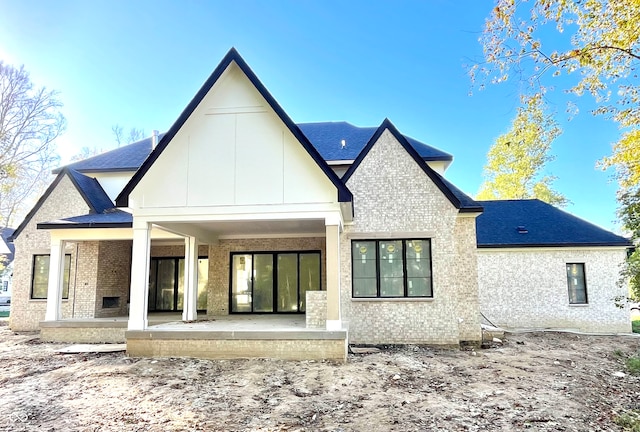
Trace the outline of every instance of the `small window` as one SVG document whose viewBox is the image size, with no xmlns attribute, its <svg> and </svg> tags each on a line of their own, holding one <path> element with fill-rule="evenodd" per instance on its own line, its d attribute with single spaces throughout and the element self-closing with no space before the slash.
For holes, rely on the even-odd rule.
<svg viewBox="0 0 640 432">
<path fill-rule="evenodd" d="M 47 299 L 50 256 L 48 255 L 34 255 L 33 260 L 32 286 L 31 293 L 31 299 Z M 62 298 L 68 299 L 69 286 L 71 255 L 66 253 L 65 258 L 63 289 Z"/>
<path fill-rule="evenodd" d="M 3 292 L 7 292 L 8 290 L 8 283 L 9 283 L 6 279 L 4 282 L 3 280 L 2 290 Z"/>
<path fill-rule="evenodd" d="M 352 285 L 354 298 L 433 297 L 431 271 L 431 248 L 429 239 L 395 239 L 391 240 L 352 240 Z"/>
<path fill-rule="evenodd" d="M 588 304 L 587 294 L 585 272 L 584 263 L 570 263 L 566 265 L 569 301 L 570 304 Z"/>
</svg>

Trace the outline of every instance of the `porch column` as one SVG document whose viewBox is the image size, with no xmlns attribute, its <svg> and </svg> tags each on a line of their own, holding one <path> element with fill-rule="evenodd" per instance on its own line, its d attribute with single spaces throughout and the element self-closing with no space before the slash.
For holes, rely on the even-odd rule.
<svg viewBox="0 0 640 432">
<path fill-rule="evenodd" d="M 183 321 L 194 321 L 197 319 L 198 271 L 198 242 L 196 237 L 188 236 L 185 239 L 185 264 L 184 287 L 183 313 L 182 318 Z"/>
<path fill-rule="evenodd" d="M 326 326 L 327 330 L 338 330 L 342 329 L 340 303 L 340 225 L 339 221 L 331 221 L 327 218 L 326 222 L 326 271 L 327 293 L 327 315 Z"/>
<path fill-rule="evenodd" d="M 134 219 L 132 252 L 131 275 L 130 304 L 128 327 L 129 330 L 143 330 L 147 328 L 148 322 L 147 316 L 148 306 L 148 292 L 150 257 L 150 233 L 151 225 L 146 222 L 137 223 Z"/>
<path fill-rule="evenodd" d="M 55 321 L 61 319 L 62 290 L 64 277 L 64 263 L 65 265 L 64 252 L 65 242 L 57 238 L 52 238 L 49 260 L 49 268 L 48 285 L 47 300 L 45 318 L 46 321 Z"/>
</svg>

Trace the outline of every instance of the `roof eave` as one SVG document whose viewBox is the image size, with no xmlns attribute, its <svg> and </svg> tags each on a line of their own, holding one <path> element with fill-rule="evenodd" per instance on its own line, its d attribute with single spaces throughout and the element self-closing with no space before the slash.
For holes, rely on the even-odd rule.
<svg viewBox="0 0 640 432">
<path fill-rule="evenodd" d="M 505 244 L 490 243 L 486 244 L 477 243 L 477 248 L 490 249 L 520 248 L 533 248 L 556 247 L 615 247 L 626 248 L 633 247 L 633 243 L 609 242 L 587 242 L 583 243 L 573 242 L 569 242 L 565 243 L 531 243 L 521 244 L 519 243 L 515 244 L 511 243 Z"/>
<path fill-rule="evenodd" d="M 46 222 L 37 224 L 37 229 L 46 230 L 67 229 L 94 228 L 92 229 L 103 228 L 132 228 L 132 222 L 114 222 L 80 223 L 66 223 Z"/>
</svg>

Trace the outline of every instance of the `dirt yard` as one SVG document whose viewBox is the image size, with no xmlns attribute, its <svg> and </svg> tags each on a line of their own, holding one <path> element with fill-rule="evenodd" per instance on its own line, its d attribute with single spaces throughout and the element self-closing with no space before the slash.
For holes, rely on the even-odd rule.
<svg viewBox="0 0 640 432">
<path fill-rule="evenodd" d="M 381 348 L 379 353 L 350 356 L 347 364 L 261 360 L 214 361 L 175 358 L 163 359 L 131 359 L 122 353 L 100 354 L 57 354 L 55 350 L 66 345 L 41 343 L 35 334 L 17 336 L 6 327 L 6 321 L 0 321 L 0 430 L 13 431 L 406 431 L 502 430 L 577 431 L 623 430 L 615 422 L 616 416 L 640 408 L 640 377 L 627 374 L 623 359 L 640 351 L 640 338 L 583 336 L 553 333 L 509 334 L 501 345 L 475 351 L 444 350 L 414 346 Z"/>
</svg>

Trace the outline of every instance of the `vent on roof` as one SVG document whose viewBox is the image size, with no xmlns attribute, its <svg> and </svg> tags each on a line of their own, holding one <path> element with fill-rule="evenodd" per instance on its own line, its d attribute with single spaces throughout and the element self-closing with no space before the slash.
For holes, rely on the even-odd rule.
<svg viewBox="0 0 640 432">
<path fill-rule="evenodd" d="M 524 226 L 517 226 L 516 228 L 519 234 L 527 234 L 528 232 L 527 228 Z"/>
<path fill-rule="evenodd" d="M 347 140 L 343 139 L 341 141 L 341 147 L 343 150 L 346 146 L 346 141 Z"/>
<path fill-rule="evenodd" d="M 158 130 L 153 130 L 152 133 L 151 139 L 152 149 L 155 149 L 158 143 L 159 134 Z"/>
</svg>

